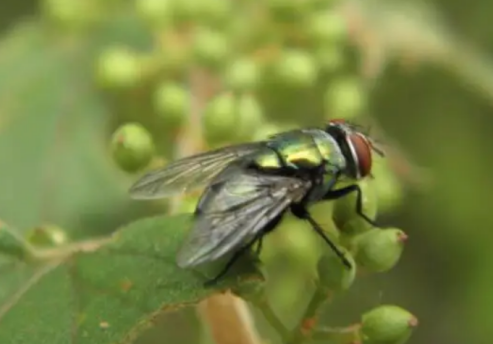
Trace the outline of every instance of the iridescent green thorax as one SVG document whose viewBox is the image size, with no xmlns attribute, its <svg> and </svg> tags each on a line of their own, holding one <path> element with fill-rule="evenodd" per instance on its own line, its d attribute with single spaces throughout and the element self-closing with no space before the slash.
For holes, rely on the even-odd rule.
<svg viewBox="0 0 493 344">
<path fill-rule="evenodd" d="M 269 143 L 270 148 L 259 151 L 254 157 L 254 163 L 261 168 L 280 168 L 287 166 L 299 169 L 303 169 L 317 167 L 323 164 L 327 164 L 328 170 L 342 170 L 346 167 L 346 162 L 344 157 L 340 150 L 339 146 L 333 138 L 328 134 L 321 130 L 315 129 L 309 129 L 304 131 L 290 132 L 275 136 Z"/>
</svg>

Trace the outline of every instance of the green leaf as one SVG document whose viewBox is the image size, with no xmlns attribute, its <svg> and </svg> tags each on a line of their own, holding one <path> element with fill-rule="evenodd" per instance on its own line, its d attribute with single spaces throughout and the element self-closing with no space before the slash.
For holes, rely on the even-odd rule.
<svg viewBox="0 0 493 344">
<path fill-rule="evenodd" d="M 71 40 L 50 35 L 45 28 L 34 21 L 14 28 L 0 43 L 0 164 L 2 168 L 0 175 L 0 210 L 2 219 L 21 228 L 33 227 L 41 222 L 51 222 L 70 229 L 76 222 L 79 229 L 84 227 L 84 214 L 103 214 L 121 205 L 125 197 L 124 190 L 118 187 L 117 169 L 111 165 L 106 152 L 106 126 L 110 113 L 91 84 L 91 61 L 86 44 L 83 39 Z"/>
<path fill-rule="evenodd" d="M 31 253 L 32 249 L 30 245 L 13 230 L 4 223 L 0 222 L 0 254 L 4 255 L 18 259 L 23 259 L 28 258 Z"/>
<path fill-rule="evenodd" d="M 63 344 L 70 343 L 86 344 L 127 343 L 148 326 L 160 313 L 175 310 L 181 307 L 194 304 L 216 292 L 228 289 L 235 291 L 248 285 L 259 286 L 263 280 L 255 265 L 248 260 L 232 269 L 230 274 L 213 288 L 205 288 L 202 284 L 216 272 L 220 265 L 205 267 L 202 271 L 179 269 L 175 263 L 175 255 L 187 232 L 191 219 L 187 214 L 173 217 L 155 217 L 138 221 L 122 229 L 110 238 L 83 242 L 55 249 L 38 251 L 35 255 L 37 261 L 31 263 L 13 259 L 0 261 L 0 343 L 10 344 L 37 343 Z"/>
</svg>

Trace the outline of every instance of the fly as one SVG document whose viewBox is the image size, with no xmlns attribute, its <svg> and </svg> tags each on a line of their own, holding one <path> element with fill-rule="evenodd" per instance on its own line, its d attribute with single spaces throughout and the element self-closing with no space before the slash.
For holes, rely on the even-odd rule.
<svg viewBox="0 0 493 344">
<path fill-rule="evenodd" d="M 375 142 L 359 127 L 343 120 L 332 120 L 325 127 L 299 129 L 276 134 L 263 141 L 234 145 L 180 159 L 159 170 L 148 172 L 131 187 L 130 192 L 133 199 L 158 199 L 205 186 L 194 213 L 195 223 L 189 235 L 177 254 L 177 264 L 182 268 L 188 268 L 216 260 L 229 253 L 235 252 L 220 273 L 206 284 L 211 284 L 218 281 L 244 252 L 257 243 L 260 251 L 263 236 L 276 228 L 285 213 L 289 211 L 298 218 L 308 221 L 317 234 L 323 239 L 340 258 L 343 264 L 350 268 L 351 264 L 344 255 L 327 236 L 308 210 L 308 205 L 325 200 L 334 200 L 352 193 L 356 193 L 356 213 L 373 226 L 378 225 L 362 212 L 362 193 L 357 181 L 371 174 L 373 152 L 383 156 L 383 152 L 375 147 Z M 342 179 L 355 182 L 344 187 L 335 189 L 335 184 Z"/>
</svg>

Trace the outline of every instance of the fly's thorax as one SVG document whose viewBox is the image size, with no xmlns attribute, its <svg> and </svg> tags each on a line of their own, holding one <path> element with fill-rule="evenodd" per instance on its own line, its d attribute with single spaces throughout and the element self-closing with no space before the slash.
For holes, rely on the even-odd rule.
<svg viewBox="0 0 493 344">
<path fill-rule="evenodd" d="M 267 148 L 260 150 L 252 157 L 253 160 L 253 164 L 262 169 L 278 169 L 282 168 L 283 164 L 278 154 L 273 149 Z"/>
<path fill-rule="evenodd" d="M 295 167 L 300 168 L 308 168 L 320 166 L 323 162 L 322 156 L 316 146 L 312 146 L 300 145 L 293 143 L 293 144 L 284 146 L 279 152 L 281 154 L 286 165 Z"/>
<path fill-rule="evenodd" d="M 254 164 L 259 167 L 265 169 L 279 169 L 287 167 L 300 170 L 310 169 L 325 166 L 325 170 L 332 172 L 345 170 L 347 162 L 345 157 L 340 148 L 338 143 L 333 137 L 322 130 L 314 129 L 309 129 L 286 135 L 273 140 L 269 142 L 264 149 L 258 151 L 253 158 Z"/>
<path fill-rule="evenodd" d="M 318 167 L 324 163 L 324 157 L 321 151 L 318 143 L 314 136 L 314 133 L 310 130 L 302 131 L 289 135 L 288 137 L 281 140 L 274 141 L 270 143 L 270 147 L 275 151 L 282 161 L 283 165 L 300 169 Z"/>
<path fill-rule="evenodd" d="M 328 175 L 332 175 L 336 171 L 345 171 L 347 167 L 347 161 L 338 143 L 333 137 L 322 131 L 318 131 L 314 136 L 314 140 L 324 162 L 325 162 Z"/>
</svg>

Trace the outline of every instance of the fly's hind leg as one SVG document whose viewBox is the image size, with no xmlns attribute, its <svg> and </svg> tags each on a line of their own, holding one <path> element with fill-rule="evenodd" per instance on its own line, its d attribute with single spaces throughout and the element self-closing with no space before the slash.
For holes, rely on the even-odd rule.
<svg viewBox="0 0 493 344">
<path fill-rule="evenodd" d="M 253 240 L 248 244 L 244 246 L 234 253 L 234 254 L 219 273 L 213 278 L 205 282 L 203 286 L 208 287 L 215 285 L 220 279 L 226 275 L 229 270 L 234 264 L 241 256 L 243 254 L 255 243 L 256 239 Z"/>
<path fill-rule="evenodd" d="M 259 246 L 261 246 L 262 238 L 265 233 L 261 232 L 255 236 L 251 241 L 242 247 L 237 251 L 236 251 L 223 268 L 215 277 L 205 282 L 204 285 L 205 287 L 209 287 L 214 285 L 223 277 L 227 274 L 230 269 L 241 256 L 245 253 L 259 240 Z M 257 249 L 258 252 L 258 246 Z"/>
<path fill-rule="evenodd" d="M 269 224 L 262 230 L 263 235 L 260 236 L 257 241 L 257 246 L 255 250 L 256 256 L 259 257 L 261 253 L 264 235 L 267 234 L 275 229 L 278 225 L 282 219 L 282 214 L 281 214 L 269 222 Z"/>
</svg>

